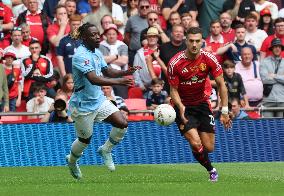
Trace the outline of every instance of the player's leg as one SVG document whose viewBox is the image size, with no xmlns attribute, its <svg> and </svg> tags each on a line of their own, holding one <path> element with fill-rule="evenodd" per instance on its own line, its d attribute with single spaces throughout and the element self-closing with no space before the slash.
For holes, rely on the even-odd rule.
<svg viewBox="0 0 284 196">
<path fill-rule="evenodd" d="M 83 152 L 87 147 L 90 143 L 93 131 L 93 125 L 95 114 L 96 113 L 91 113 L 87 115 L 76 115 L 72 114 L 72 118 L 75 122 L 75 127 L 77 135 L 78 138 L 73 142 L 71 147 L 70 154 L 66 156 L 66 160 L 68 164 L 70 171 L 71 175 L 76 179 L 80 179 L 82 176 L 80 169 L 77 163 L 78 159 L 82 156 Z"/>
<path fill-rule="evenodd" d="M 215 147 L 215 135 L 214 133 L 200 132 L 199 133 L 201 140 L 202 144 L 205 148 L 207 151 L 208 152 L 213 152 Z"/>
<path fill-rule="evenodd" d="M 109 137 L 103 145 L 99 147 L 98 152 L 103 158 L 104 160 L 105 165 L 107 166 L 109 170 L 114 171 L 115 167 L 112 158 L 111 152 L 114 147 L 122 141 L 127 130 L 128 124 L 127 120 L 114 104 L 107 100 L 103 103 L 98 112 L 97 120 L 104 120 L 104 121 L 109 123 L 113 126 L 111 131 Z"/>
</svg>

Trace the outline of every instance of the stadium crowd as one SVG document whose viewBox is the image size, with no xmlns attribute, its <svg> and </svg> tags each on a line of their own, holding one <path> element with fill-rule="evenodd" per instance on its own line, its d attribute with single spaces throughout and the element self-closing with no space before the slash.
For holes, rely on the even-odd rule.
<svg viewBox="0 0 284 196">
<path fill-rule="evenodd" d="M 72 122 L 66 109 L 74 87 L 72 76 L 72 57 L 81 41 L 76 39 L 77 28 L 83 23 L 88 22 L 97 26 L 101 34 L 101 41 L 99 49 L 102 53 L 107 64 L 115 69 L 126 70 L 131 66 L 139 66 L 139 70 L 133 74 L 134 84 L 130 88 L 118 85 L 101 87 L 108 98 L 116 103 L 126 116 L 133 107 L 128 99 L 137 98 L 145 100 L 145 109 L 154 109 L 160 104 L 169 102 L 169 87 L 166 75 L 168 63 L 173 56 L 186 48 L 185 39 L 186 31 L 191 27 L 201 27 L 203 31 L 203 50 L 215 54 L 224 70 L 224 77 L 228 90 L 229 100 L 236 118 L 248 118 L 249 116 L 242 108 L 248 109 L 254 107 L 284 107 L 284 35 L 284 1 L 275 0 L 130 0 L 0 0 L 0 104 L 0 111 L 5 112 L 47 112 L 41 122 L 65 121 Z M 213 78 L 210 78 L 212 87 L 211 98 L 212 108 L 219 108 L 219 96 Z M 264 112 L 263 117 L 283 117 L 283 112 Z M 63 112 L 61 107 L 57 108 L 55 103 L 58 99 L 65 100 L 66 104 Z M 193 68 L 205 69 L 203 64 Z"/>
</svg>

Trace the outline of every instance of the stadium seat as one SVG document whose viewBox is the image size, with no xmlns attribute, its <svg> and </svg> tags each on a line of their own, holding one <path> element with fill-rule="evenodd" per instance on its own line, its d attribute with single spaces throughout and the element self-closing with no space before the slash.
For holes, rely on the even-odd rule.
<svg viewBox="0 0 284 196">
<path fill-rule="evenodd" d="M 128 89 L 128 97 L 129 99 L 138 98 L 142 99 L 143 97 L 143 92 L 141 88 L 139 87 L 132 87 Z"/>
<path fill-rule="evenodd" d="M 137 110 L 147 110 L 146 103 L 146 99 L 140 99 L 137 98 L 133 99 L 125 99 L 125 102 L 127 106 L 130 111 Z M 128 120 L 131 121 L 151 120 L 153 120 L 153 115 L 150 114 L 152 113 L 138 113 L 134 114 L 129 114 L 128 116 Z"/>
</svg>

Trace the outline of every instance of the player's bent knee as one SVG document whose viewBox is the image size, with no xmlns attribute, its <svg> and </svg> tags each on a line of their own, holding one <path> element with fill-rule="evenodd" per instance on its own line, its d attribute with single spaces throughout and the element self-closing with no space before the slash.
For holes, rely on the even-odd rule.
<svg viewBox="0 0 284 196">
<path fill-rule="evenodd" d="M 128 126 L 128 122 L 125 120 L 121 120 L 121 122 L 115 127 L 122 129 L 126 129 Z"/>
<path fill-rule="evenodd" d="M 90 137 L 86 139 L 84 138 L 78 137 L 78 140 L 83 143 L 87 144 L 91 144 L 90 143 L 92 136 L 90 136 Z"/>
</svg>

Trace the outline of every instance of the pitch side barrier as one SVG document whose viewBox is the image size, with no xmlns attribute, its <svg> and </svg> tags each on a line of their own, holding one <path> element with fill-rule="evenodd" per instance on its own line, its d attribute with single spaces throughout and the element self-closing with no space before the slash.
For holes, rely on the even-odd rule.
<svg viewBox="0 0 284 196">
<path fill-rule="evenodd" d="M 71 143 L 75 138 L 74 123 L 38 123 L 36 124 L 0 124 L 0 167 L 28 166 L 61 166 L 65 165 L 65 155 L 69 153 Z M 261 119 L 257 120 L 238 120 L 234 121 L 232 129 L 226 132 L 217 120 L 216 122 L 216 143 L 214 153 L 210 155 L 213 162 L 256 162 L 279 161 L 284 161 L 284 119 Z M 167 127 L 158 126 L 154 121 L 143 121 L 141 122 L 129 122 L 129 128 L 124 140 L 113 150 L 115 164 L 151 164 L 174 163 L 191 163 L 195 162 L 190 150 L 187 142 L 181 137 L 176 125 L 173 124 Z M 106 139 L 111 128 L 109 124 L 99 123 L 94 126 L 94 134 L 90 145 L 84 153 L 86 154 L 80 160 L 80 165 L 93 165 L 102 164 L 101 158 L 97 155 L 96 150 Z"/>
</svg>

